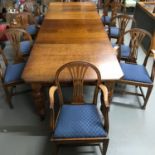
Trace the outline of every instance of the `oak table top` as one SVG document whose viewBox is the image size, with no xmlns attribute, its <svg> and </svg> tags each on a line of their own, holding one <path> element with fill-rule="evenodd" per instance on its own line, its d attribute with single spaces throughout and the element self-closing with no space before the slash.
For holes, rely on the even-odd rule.
<svg viewBox="0 0 155 155">
<path fill-rule="evenodd" d="M 68 3 L 54 2 L 49 4 L 49 8 L 44 21 L 41 27 L 27 63 L 23 73 L 22 78 L 26 81 L 31 83 L 35 82 L 42 83 L 51 83 L 53 82 L 56 70 L 62 65 L 68 62 L 77 60 L 81 61 L 86 61 L 91 63 L 97 66 L 101 73 L 102 80 L 116 80 L 124 76 L 117 60 L 114 49 L 113 49 L 106 33 L 98 15 L 95 4 L 88 2 L 74 2 Z M 93 80 L 93 75 L 87 77 L 88 80 Z M 63 76 L 63 80 L 67 80 L 65 73 Z"/>
</svg>

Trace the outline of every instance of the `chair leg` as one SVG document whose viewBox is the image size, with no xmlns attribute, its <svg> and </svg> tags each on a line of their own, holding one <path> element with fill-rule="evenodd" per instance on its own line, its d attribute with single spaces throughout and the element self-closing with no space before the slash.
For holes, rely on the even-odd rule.
<svg viewBox="0 0 155 155">
<path fill-rule="evenodd" d="M 11 96 L 7 87 L 3 86 L 6 96 L 7 103 L 8 103 L 10 108 L 13 109 L 13 106 L 11 100 L 12 96 Z"/>
<path fill-rule="evenodd" d="M 144 103 L 142 107 L 141 108 L 145 110 L 146 106 L 147 103 L 151 93 L 153 87 L 152 86 L 148 88 L 146 96 L 144 100 Z"/>
<path fill-rule="evenodd" d="M 58 155 L 58 145 L 54 143 L 52 143 L 52 154 L 54 155 Z"/>
<path fill-rule="evenodd" d="M 105 139 L 103 142 L 103 150 L 102 155 L 106 155 L 107 150 L 109 142 L 109 139 Z"/>
</svg>

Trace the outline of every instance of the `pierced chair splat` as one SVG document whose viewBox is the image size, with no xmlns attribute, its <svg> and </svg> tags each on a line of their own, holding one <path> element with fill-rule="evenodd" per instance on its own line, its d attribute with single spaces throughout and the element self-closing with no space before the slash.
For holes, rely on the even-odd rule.
<svg viewBox="0 0 155 155">
<path fill-rule="evenodd" d="M 144 56 L 143 55 L 142 59 L 135 61 L 135 56 L 134 58 L 134 62 L 133 59 L 132 54 L 129 54 L 129 60 L 128 58 L 126 62 L 120 62 L 120 65 L 124 74 L 124 77 L 116 82 L 126 85 L 125 86 L 131 85 L 129 86 L 135 86 L 136 90 L 136 91 L 132 89 L 127 90 L 126 87 L 123 89 L 122 90 L 120 89 L 117 91 L 122 92 L 131 95 L 135 95 L 138 97 L 142 97 L 142 100 L 138 100 L 140 101 L 140 107 L 143 109 L 145 109 L 151 93 L 152 91 L 154 81 L 155 69 L 155 62 L 154 57 L 151 56 L 152 50 L 151 51 L 152 38 L 151 34 L 149 32 L 145 32 L 145 30 L 138 30 L 144 32 L 139 36 L 138 34 L 140 41 L 142 37 L 143 39 L 144 34 L 147 34 L 148 38 L 148 42 L 150 43 L 150 47 L 147 51 L 143 52 Z M 128 32 L 132 32 L 134 31 L 130 31 Z M 139 35 L 138 31 L 137 32 Z M 116 88 L 115 90 L 117 90 Z M 142 53 L 141 54 L 142 56 Z M 154 53 L 153 54 L 154 56 Z M 132 61 L 129 61 L 130 60 Z"/>
<path fill-rule="evenodd" d="M 134 26 L 135 24 L 136 26 L 136 22 L 134 18 L 128 15 L 118 15 L 114 17 L 111 19 L 111 22 L 109 28 L 108 34 L 110 39 L 115 39 L 117 40 L 117 44 L 119 39 L 126 30 L 129 23 L 131 22 L 135 23 Z"/>
<path fill-rule="evenodd" d="M 28 32 L 23 29 L 8 29 L 4 32 L 11 44 L 13 48 L 13 51 L 15 56 L 15 60 L 17 61 L 24 60 L 26 56 L 27 57 L 29 55 L 33 44 L 32 38 Z"/>
<path fill-rule="evenodd" d="M 80 143 L 86 145 L 90 145 L 94 143 L 100 146 L 100 143 L 103 143 L 103 148 L 100 147 L 102 154 L 105 155 L 108 147 L 109 138 L 108 137 L 109 124 L 108 113 L 109 108 L 108 95 L 108 91 L 105 85 L 101 84 L 101 76 L 99 70 L 93 65 L 89 63 L 80 61 L 74 61 L 76 62 L 71 62 L 64 65 L 57 70 L 55 78 L 55 85 L 50 88 L 49 94 L 50 98 L 51 120 L 51 125 L 52 135 L 51 140 L 58 150 L 61 145 L 79 145 Z M 84 88 L 86 75 L 90 70 L 96 75 L 95 86 L 94 92 L 92 96 L 92 100 L 90 104 L 86 102 L 84 96 Z M 61 79 L 61 75 L 64 71 L 68 73 L 69 78 L 72 82 L 70 83 L 73 88 L 71 98 L 71 102 L 66 103 L 64 95 L 62 90 Z M 97 107 L 97 97 L 100 90 L 101 92 L 101 103 L 103 107 L 101 113 L 102 116 L 100 118 L 99 110 Z M 58 93 L 59 101 L 58 104 L 54 97 L 56 92 Z M 59 107 L 57 112 L 55 107 Z"/>
<path fill-rule="evenodd" d="M 144 38 L 148 38 L 149 41 L 150 39 L 150 34 L 146 31 L 142 29 L 138 28 L 134 28 L 130 30 L 129 30 L 123 33 L 118 42 L 119 47 L 119 51 L 118 56 L 119 60 L 123 60 L 123 61 L 136 63 L 137 61 L 138 54 L 138 50 L 141 45 L 141 44 L 144 39 Z M 128 40 L 128 44 L 123 43 L 124 38 L 127 38 Z"/>
</svg>

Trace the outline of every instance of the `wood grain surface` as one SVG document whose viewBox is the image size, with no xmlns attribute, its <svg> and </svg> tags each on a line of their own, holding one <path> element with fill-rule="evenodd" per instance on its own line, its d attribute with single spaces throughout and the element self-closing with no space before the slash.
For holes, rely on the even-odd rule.
<svg viewBox="0 0 155 155">
<path fill-rule="evenodd" d="M 94 3 L 87 2 L 79 2 L 63 3 L 57 2 L 59 3 L 50 3 L 49 8 L 42 26 L 38 34 L 37 38 L 22 76 L 24 80 L 31 83 L 35 82 L 42 83 L 52 83 L 54 79 L 55 73 L 58 68 L 65 63 L 76 60 L 81 60 L 89 62 L 95 64 L 99 69 L 101 73 L 102 80 L 116 80 L 124 76 L 117 60 L 116 53 L 112 47 L 107 35 L 101 22 Z M 87 78 L 89 81 L 95 79 L 91 73 Z M 65 73 L 62 80 L 67 80 Z"/>
</svg>

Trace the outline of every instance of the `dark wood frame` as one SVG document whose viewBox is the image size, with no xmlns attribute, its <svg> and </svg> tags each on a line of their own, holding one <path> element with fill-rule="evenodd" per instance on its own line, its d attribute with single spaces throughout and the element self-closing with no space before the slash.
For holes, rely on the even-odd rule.
<svg viewBox="0 0 155 155">
<path fill-rule="evenodd" d="M 3 69 L 0 63 L 0 78 L 2 85 L 3 89 L 4 89 L 6 96 L 7 103 L 9 104 L 10 108 L 13 108 L 12 101 L 11 103 L 12 96 L 16 95 L 20 93 L 23 93 L 28 91 L 30 90 L 26 90 L 21 92 L 16 93 L 18 92 L 13 91 L 14 87 L 15 89 L 17 85 L 25 84 L 24 83 L 24 81 L 22 79 L 14 81 L 10 83 L 5 83 L 4 80 L 5 71 L 3 71 Z M 8 64 L 8 62 L 1 48 L 0 49 L 0 54 L 5 65 L 6 68 Z"/>
<path fill-rule="evenodd" d="M 153 87 L 154 78 L 155 74 L 155 52 L 154 54 L 152 49 L 151 51 L 152 40 L 151 33 L 150 35 L 148 31 L 147 34 L 149 34 L 150 40 L 150 47 L 148 51 L 144 53 L 145 55 L 145 57 L 142 65 L 145 67 L 147 66 L 147 63 L 149 58 L 152 54 L 154 55 L 153 59 L 153 63 L 150 75 L 150 79 L 152 80 L 152 83 L 147 83 L 134 81 L 128 80 L 123 79 L 123 78 L 117 81 L 117 83 L 123 83 L 123 84 L 135 86 L 135 87 L 140 89 L 140 92 L 136 91 L 136 92 L 127 91 L 123 89 L 124 90 L 119 90 L 119 92 L 126 93 L 132 95 L 136 95 L 137 97 L 140 96 L 142 97 L 144 102 L 140 104 L 141 109 L 145 109 L 149 98 Z M 147 90 L 146 93 L 144 93 L 142 88 L 144 87 L 148 89 Z M 129 62 L 127 63 L 135 64 L 135 62 Z"/>
<path fill-rule="evenodd" d="M 61 109 L 61 107 L 64 103 L 63 97 L 60 85 L 59 78 L 61 77 L 59 77 L 62 72 L 67 69 L 69 74 L 71 77 L 73 81 L 73 100 L 72 104 L 80 104 L 84 103 L 83 92 L 84 81 L 84 77 L 88 69 L 91 69 L 96 73 L 97 77 L 95 90 L 94 94 L 93 103 L 91 104 L 97 104 L 97 96 L 100 88 L 101 92 L 101 98 L 102 110 L 101 110 L 103 117 L 104 127 L 106 132 L 108 133 L 109 129 L 109 123 L 108 114 L 109 108 L 108 95 L 108 91 L 105 85 L 102 84 L 101 80 L 101 76 L 98 69 L 93 65 L 89 63 L 80 61 L 74 61 L 76 62 L 71 62 L 64 65 L 57 70 L 55 78 L 55 86 L 51 86 L 49 93 L 50 99 L 51 119 L 51 124 L 52 136 L 51 141 L 55 144 L 56 148 L 56 155 L 58 152 L 59 146 L 64 145 L 93 145 L 91 144 L 99 145 L 101 151 L 103 155 L 105 155 L 107 150 L 109 140 L 108 136 L 104 137 L 84 138 L 55 138 L 53 134 L 54 134 L 54 132 L 57 120 L 58 117 Z M 56 114 L 55 110 L 54 95 L 56 91 L 57 91 L 59 98 L 59 104 L 60 108 L 58 113 Z M 103 143 L 103 148 L 101 148 L 100 143 Z"/>
</svg>

